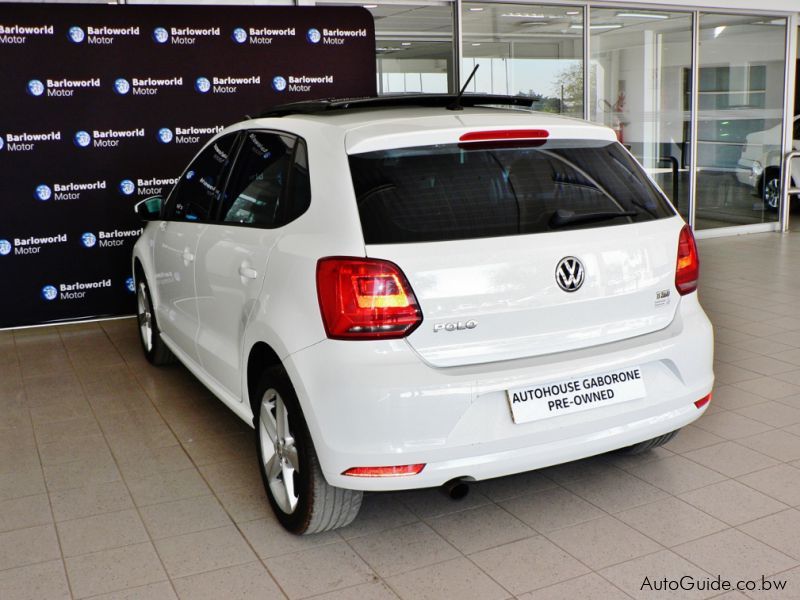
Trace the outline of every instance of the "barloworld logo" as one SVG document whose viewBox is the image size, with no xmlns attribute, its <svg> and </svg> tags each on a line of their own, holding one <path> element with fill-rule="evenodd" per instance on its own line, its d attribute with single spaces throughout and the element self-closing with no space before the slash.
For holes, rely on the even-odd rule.
<svg viewBox="0 0 800 600">
<path fill-rule="evenodd" d="M 285 78 L 281 76 L 276 76 L 273 78 L 272 85 L 273 89 L 278 92 L 282 92 L 286 90 L 287 82 Z"/>
<path fill-rule="evenodd" d="M 2 137 L 0 135 L 0 150 L 4 149 L 5 143 Z"/>
<path fill-rule="evenodd" d="M 41 297 L 48 301 L 52 301 L 57 299 L 64 300 L 72 300 L 85 298 L 87 291 L 90 290 L 112 287 L 111 278 L 105 280 L 86 282 L 61 283 L 57 286 L 50 284 L 46 285 L 41 289 Z"/>
<path fill-rule="evenodd" d="M 81 27 L 77 26 L 71 26 L 68 31 L 68 37 L 72 42 L 77 44 L 81 43 L 85 40 L 86 36 L 84 31 Z"/>
<path fill-rule="evenodd" d="M 45 91 L 45 86 L 43 82 L 36 79 L 31 79 L 27 84 L 27 91 L 31 96 L 38 97 L 43 95 Z"/>
<path fill-rule="evenodd" d="M 33 255 L 40 254 L 43 247 L 58 244 L 64 244 L 68 242 L 68 235 L 64 233 L 41 237 L 13 238 L 13 244 L 10 240 L 5 240 L 8 244 L 8 250 L 9 254 L 13 250 L 14 255 Z"/>
<path fill-rule="evenodd" d="M 54 34 L 54 25 L 42 25 L 36 26 L 13 24 L 15 25 L 4 25 L 0 24 L 0 44 L 13 44 L 20 45 L 26 43 L 28 36 L 35 36 L 48 35 L 50 36 Z"/>
<path fill-rule="evenodd" d="M 76 146 L 83 148 L 88 147 L 92 142 L 92 137 L 87 131 L 81 130 L 74 134 L 73 140 Z"/>
<path fill-rule="evenodd" d="M 45 300 L 50 301 L 55 300 L 58 296 L 58 291 L 56 287 L 52 285 L 46 285 L 42 288 L 41 293 L 42 296 Z"/>
<path fill-rule="evenodd" d="M 84 232 L 81 237 L 81 241 L 82 245 L 86 248 L 91 248 L 95 246 L 97 241 L 96 237 L 93 233 L 89 232 Z"/>
<path fill-rule="evenodd" d="M 238 27 L 233 30 L 231 38 L 238 44 L 242 44 L 246 42 L 248 37 L 247 33 L 245 29 L 241 27 Z"/>
<path fill-rule="evenodd" d="M 40 201 L 49 201 L 52 197 L 52 189 L 48 185 L 44 184 L 40 184 L 35 188 L 34 197 Z"/>
<path fill-rule="evenodd" d="M 168 128 L 164 127 L 164 128 L 159 129 L 157 134 L 159 142 L 166 144 L 170 143 L 174 139 L 174 135 L 172 131 Z"/>
<path fill-rule="evenodd" d="M 200 142 L 201 136 L 209 135 L 213 135 L 222 131 L 224 127 L 221 125 L 206 127 L 198 127 L 194 126 L 182 127 L 177 126 L 173 129 L 165 127 L 158 130 L 158 138 L 160 142 L 166 144 L 174 141 L 177 144 L 192 144 Z"/>
<path fill-rule="evenodd" d="M 116 93 L 120 95 L 124 95 L 128 94 L 131 88 L 129 81 L 123 78 L 117 78 L 114 83 L 114 89 Z"/>
<path fill-rule="evenodd" d="M 134 194 L 136 190 L 136 185 L 131 179 L 125 179 L 120 182 L 119 187 L 120 192 L 124 195 L 128 196 Z"/>
<path fill-rule="evenodd" d="M 51 131 L 46 133 L 30 133 L 26 132 L 18 133 L 6 133 L 5 140 L 5 144 L 0 143 L 0 150 L 5 145 L 8 152 L 25 152 L 34 150 L 36 142 L 57 141 L 61 141 L 61 131 Z"/>
<path fill-rule="evenodd" d="M 0 256 L 5 256 L 11 253 L 12 249 L 13 249 L 12 245 L 8 240 L 4 239 L 0 239 Z"/>
<path fill-rule="evenodd" d="M 313 44 L 317 44 L 321 41 L 322 37 L 321 33 L 317 28 L 312 28 L 308 30 L 306 37 L 308 41 Z"/>
<path fill-rule="evenodd" d="M 166 28 L 162 27 L 156 27 L 153 32 L 152 36 L 155 41 L 160 44 L 166 44 L 169 40 L 169 33 Z"/>
<path fill-rule="evenodd" d="M 135 282 L 133 277 L 130 277 L 125 280 L 125 286 L 128 292 L 133 293 L 135 293 Z"/>
<path fill-rule="evenodd" d="M 196 79 L 195 84 L 195 89 L 199 92 L 204 94 L 209 92 L 211 89 L 211 83 L 209 79 L 201 76 Z"/>
</svg>

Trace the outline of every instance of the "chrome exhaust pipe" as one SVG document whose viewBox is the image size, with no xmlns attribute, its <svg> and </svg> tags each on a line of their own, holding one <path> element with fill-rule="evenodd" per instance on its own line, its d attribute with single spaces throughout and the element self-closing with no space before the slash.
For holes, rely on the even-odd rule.
<svg viewBox="0 0 800 600">
<path fill-rule="evenodd" d="M 447 482 L 441 486 L 442 491 L 450 498 L 453 500 L 461 500 L 469 494 L 470 487 L 467 481 L 458 477 Z"/>
</svg>

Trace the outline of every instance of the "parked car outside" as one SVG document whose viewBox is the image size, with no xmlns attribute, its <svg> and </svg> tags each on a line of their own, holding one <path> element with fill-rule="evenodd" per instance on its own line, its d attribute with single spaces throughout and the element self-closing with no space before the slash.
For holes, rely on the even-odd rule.
<svg viewBox="0 0 800 600">
<path fill-rule="evenodd" d="M 782 155 L 781 147 L 782 123 L 765 130 L 752 133 L 746 136 L 746 145 L 742 148 L 742 153 L 737 165 L 736 175 L 739 182 L 752 187 L 755 193 L 763 199 L 765 207 L 772 211 L 777 211 L 780 204 L 781 171 L 780 167 Z M 800 150 L 800 115 L 796 115 L 793 122 L 793 150 Z"/>
<path fill-rule="evenodd" d="M 424 488 L 504 476 L 617 450 L 639 452 L 661 445 L 704 413 L 712 390 L 712 328 L 697 298 L 698 256 L 691 230 L 610 129 L 582 121 L 497 105 L 519 103 L 514 98 L 430 96 L 353 102 L 301 103 L 226 128 L 196 155 L 164 202 L 151 198 L 136 207 L 148 222 L 133 252 L 141 342 L 147 358 L 156 365 L 178 359 L 228 407 L 254 428 L 260 467 L 270 504 L 282 525 L 294 533 L 313 533 L 344 526 L 356 518 L 363 492 Z"/>
</svg>

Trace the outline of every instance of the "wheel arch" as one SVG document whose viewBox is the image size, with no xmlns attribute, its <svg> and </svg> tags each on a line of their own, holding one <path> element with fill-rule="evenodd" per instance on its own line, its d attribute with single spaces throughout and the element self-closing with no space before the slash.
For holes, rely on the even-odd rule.
<svg viewBox="0 0 800 600">
<path fill-rule="evenodd" d="M 255 392 L 260 379 L 266 369 L 278 366 L 284 366 L 278 354 L 270 345 L 263 341 L 257 341 L 249 350 L 246 366 L 246 386 L 247 398 L 254 416 L 254 424 L 260 409 L 258 405 L 260 401 Z"/>
</svg>

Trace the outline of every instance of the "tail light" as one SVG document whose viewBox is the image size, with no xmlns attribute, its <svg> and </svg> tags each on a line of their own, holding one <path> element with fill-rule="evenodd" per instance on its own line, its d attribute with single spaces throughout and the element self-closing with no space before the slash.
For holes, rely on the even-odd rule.
<svg viewBox="0 0 800 600">
<path fill-rule="evenodd" d="M 393 339 L 408 336 L 422 321 L 422 314 L 410 285 L 398 266 L 388 261 L 364 258 L 328 257 L 319 260 L 317 266 L 317 292 L 323 322 L 328 337 L 332 339 Z"/>
<path fill-rule="evenodd" d="M 468 132 L 460 136 L 459 142 L 479 142 L 505 140 L 541 140 L 549 138 L 549 131 L 540 129 L 513 129 L 511 130 L 501 130 L 479 131 Z"/>
<path fill-rule="evenodd" d="M 684 225 L 680 233 L 679 237 L 675 284 L 680 295 L 685 295 L 695 291 L 697 288 L 697 283 L 699 276 L 699 259 L 695 239 L 688 225 Z"/>
</svg>

